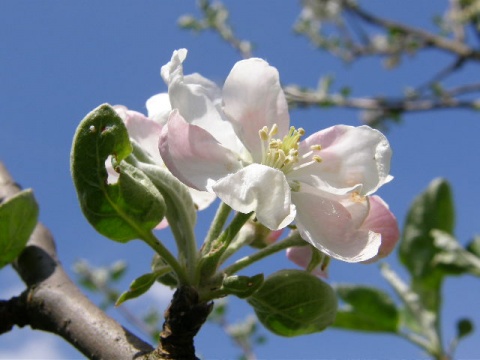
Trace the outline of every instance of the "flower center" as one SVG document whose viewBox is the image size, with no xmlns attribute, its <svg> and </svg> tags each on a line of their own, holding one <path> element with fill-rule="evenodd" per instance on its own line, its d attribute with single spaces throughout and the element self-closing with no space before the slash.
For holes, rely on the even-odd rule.
<svg viewBox="0 0 480 360">
<path fill-rule="evenodd" d="M 292 126 L 287 134 L 281 139 L 275 138 L 278 132 L 278 127 L 275 123 L 270 130 L 265 126 L 258 132 L 262 143 L 262 164 L 281 170 L 284 174 L 322 161 L 319 155 L 314 155 L 314 151 L 322 150 L 320 145 L 315 145 L 311 146 L 311 150 L 307 153 L 300 155 L 298 150 L 301 138 L 305 133 L 303 128 L 296 129 L 296 128 Z M 310 158 L 309 161 L 303 162 L 299 165 L 299 161 Z"/>
</svg>

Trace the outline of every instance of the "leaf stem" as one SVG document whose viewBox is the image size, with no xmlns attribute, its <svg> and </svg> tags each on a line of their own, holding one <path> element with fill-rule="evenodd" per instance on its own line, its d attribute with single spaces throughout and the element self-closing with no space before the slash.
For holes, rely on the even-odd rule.
<svg viewBox="0 0 480 360">
<path fill-rule="evenodd" d="M 278 242 L 272 244 L 260 250 L 253 254 L 240 259 L 233 264 L 224 269 L 224 273 L 228 276 L 236 273 L 240 270 L 268 256 L 285 249 L 295 246 L 303 246 L 308 244 L 302 239 L 297 231 L 294 231 L 291 235 L 284 239 Z"/>
<path fill-rule="evenodd" d="M 180 283 L 179 285 L 188 285 L 190 284 L 185 270 L 180 264 L 172 253 L 153 235 L 154 234 L 150 232 L 143 235 L 141 239 L 144 241 L 168 264 L 177 275 Z"/>
<path fill-rule="evenodd" d="M 196 274 L 195 284 L 205 281 L 208 281 L 216 272 L 219 266 L 221 257 L 225 252 L 232 241 L 246 222 L 249 220 L 253 213 L 251 212 L 246 214 L 238 212 L 234 217 L 228 226 L 217 238 L 213 239 L 209 245 L 209 251 L 207 252 L 202 248 L 202 256 L 199 262 Z"/>
<path fill-rule="evenodd" d="M 166 218 L 168 222 L 179 251 L 179 258 L 181 263 L 184 264 L 188 272 L 188 276 L 190 280 L 185 284 L 191 284 L 195 276 L 195 272 L 198 260 L 197 255 L 197 246 L 193 226 L 194 228 L 193 220 L 189 222 L 190 216 L 186 207 L 182 202 L 181 196 L 175 190 L 175 184 L 169 183 L 174 180 L 168 179 L 174 175 L 162 173 L 157 166 L 140 162 L 132 154 L 128 159 L 132 164 L 145 173 L 152 182 L 157 188 L 163 196 L 167 206 Z M 179 187 L 184 185 L 179 183 Z"/>
</svg>

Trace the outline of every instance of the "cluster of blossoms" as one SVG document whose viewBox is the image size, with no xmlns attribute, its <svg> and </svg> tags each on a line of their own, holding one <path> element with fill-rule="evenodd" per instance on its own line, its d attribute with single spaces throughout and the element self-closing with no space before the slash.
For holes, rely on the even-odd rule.
<svg viewBox="0 0 480 360">
<path fill-rule="evenodd" d="M 237 62 L 228 76 L 221 90 L 215 83 L 197 74 L 183 76 L 183 64 L 188 51 L 182 49 L 174 52 L 171 61 L 162 67 L 161 74 L 168 87 L 168 93 L 155 95 L 147 101 L 148 117 L 121 107 L 116 108 L 121 117 L 125 120 L 130 136 L 142 146 L 159 165 L 167 167 L 178 179 L 191 188 L 193 199 L 200 209 L 206 207 L 217 197 L 236 211 L 244 213 L 254 212 L 259 223 L 274 231 L 281 229 L 294 222 L 302 238 L 328 256 L 348 262 L 368 262 L 387 255 L 393 248 L 399 236 L 398 226 L 395 218 L 381 198 L 373 195 L 378 188 L 393 178 L 389 175 L 391 154 L 389 143 L 383 134 L 367 126 L 354 127 L 342 125 L 330 127 L 306 137 L 303 129 L 290 126 L 288 107 L 276 69 L 263 60 L 254 58 Z M 295 249 L 289 252 L 291 259 L 304 266 L 308 261 L 309 246 L 299 252 Z"/>
</svg>

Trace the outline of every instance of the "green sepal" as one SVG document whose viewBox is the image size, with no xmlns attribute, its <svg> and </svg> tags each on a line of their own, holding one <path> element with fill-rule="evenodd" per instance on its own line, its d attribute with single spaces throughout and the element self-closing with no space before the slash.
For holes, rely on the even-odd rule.
<svg viewBox="0 0 480 360">
<path fill-rule="evenodd" d="M 141 238 L 144 233 L 152 230 L 163 218 L 165 211 L 165 204 L 162 196 L 145 174 L 133 166 L 124 161 L 132 151 L 132 147 L 127 130 L 122 120 L 111 106 L 104 104 L 95 109 L 84 118 L 78 127 L 74 137 L 71 155 L 71 171 L 78 197 L 83 213 L 92 226 L 101 234 L 115 241 L 124 242 L 137 238 Z M 119 173 L 118 181 L 114 184 L 107 184 L 108 173 L 104 164 L 111 154 L 115 171 Z"/>
<path fill-rule="evenodd" d="M 0 204 L 0 268 L 14 261 L 20 254 L 25 247 L 27 242 L 31 235 L 37 223 L 39 210 L 38 206 L 31 189 L 27 189 L 22 191 L 7 199 Z"/>
<path fill-rule="evenodd" d="M 130 285 L 128 290 L 121 294 L 117 301 L 116 300 L 115 306 L 118 306 L 124 302 L 131 299 L 136 298 L 142 295 L 148 291 L 153 285 L 159 277 L 170 271 L 169 267 L 165 267 L 164 269 L 154 272 L 145 274 L 139 277 L 133 281 Z"/>
<path fill-rule="evenodd" d="M 387 294 L 377 289 L 371 287 L 351 285 L 342 285 L 334 287 L 339 298 L 347 305 L 339 308 L 335 321 L 332 326 L 348 330 L 379 332 L 390 332 L 395 333 L 398 331 L 400 320 L 399 312 L 395 304 Z"/>
<path fill-rule="evenodd" d="M 234 275 L 226 277 L 223 281 L 222 286 L 222 290 L 226 292 L 226 294 L 231 294 L 236 296 L 240 298 L 246 298 L 252 295 L 262 286 L 264 279 L 264 274 L 258 274 L 253 276 L 244 276 Z"/>
<path fill-rule="evenodd" d="M 283 270 L 273 274 L 266 279 L 260 289 L 247 300 L 254 309 L 260 322 L 268 329 L 278 335 L 290 337 L 308 334 L 322 331 L 334 322 L 337 306 L 337 300 L 334 290 L 327 284 L 312 274 L 299 270 Z"/>
</svg>

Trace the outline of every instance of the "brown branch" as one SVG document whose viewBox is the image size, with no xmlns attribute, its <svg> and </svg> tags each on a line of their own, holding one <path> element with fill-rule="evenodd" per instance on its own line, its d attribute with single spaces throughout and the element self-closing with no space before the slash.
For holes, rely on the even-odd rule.
<svg viewBox="0 0 480 360">
<path fill-rule="evenodd" d="M 7 302 L 2 302 L 0 309 L 3 319 L 3 314 L 9 314 L 10 325 L 24 326 L 29 324 L 32 329 L 38 329 L 57 334 L 73 345 L 89 359 L 133 359 L 152 351 L 152 347 L 128 331 L 88 300 L 66 274 L 57 258 L 54 241 L 50 233 L 40 222 L 36 227 L 25 249 L 15 263 L 14 267 L 28 287 L 19 298 L 14 298 Z M 0 164 L 0 199 L 8 197 L 16 193 L 19 189 L 1 162 Z"/>
<path fill-rule="evenodd" d="M 162 331 L 160 335 L 160 345 L 154 354 L 160 359 L 167 359 L 172 360 L 176 359 L 191 360 L 199 360 L 195 355 L 194 341 L 194 337 L 205 322 L 213 307 L 213 303 L 200 303 L 197 291 L 191 287 L 185 286 L 177 289 L 174 295 L 170 306 L 165 313 L 165 320 Z"/>
<path fill-rule="evenodd" d="M 314 90 L 304 90 L 294 86 L 288 86 L 283 89 L 290 106 L 305 107 L 319 106 L 320 107 L 331 106 L 363 110 L 377 110 L 397 112 L 408 112 L 459 108 L 477 110 L 480 108 L 480 101 L 461 100 L 450 97 L 448 91 L 444 92 L 445 96 L 433 99 L 401 99 L 397 100 L 379 97 L 361 98 L 346 97 L 338 94 L 324 94 Z M 478 89 L 478 86 L 470 85 L 469 89 Z M 456 93 L 460 89 L 454 89 Z M 462 90 L 467 90 L 463 87 Z"/>
<path fill-rule="evenodd" d="M 410 26 L 397 22 L 377 17 L 367 12 L 351 2 L 345 2 L 345 8 L 365 21 L 373 25 L 389 30 L 395 29 L 407 34 L 412 35 L 423 41 L 426 45 L 440 49 L 475 61 L 480 61 L 480 51 L 475 50 L 460 41 L 452 40 L 445 37 L 433 34 L 427 31 Z"/>
</svg>

